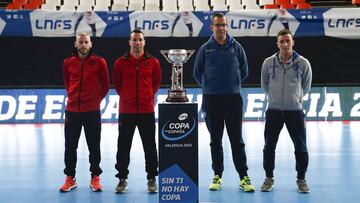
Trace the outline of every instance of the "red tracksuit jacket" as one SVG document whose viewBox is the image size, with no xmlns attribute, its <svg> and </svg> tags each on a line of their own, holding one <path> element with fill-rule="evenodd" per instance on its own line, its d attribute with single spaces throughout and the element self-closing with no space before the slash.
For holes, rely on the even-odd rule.
<svg viewBox="0 0 360 203">
<path fill-rule="evenodd" d="M 113 78 L 114 86 L 116 90 L 120 97 L 119 100 L 119 113 L 149 113 L 154 112 L 154 97 L 160 86 L 161 82 L 161 70 L 159 60 L 147 53 L 137 59 L 136 59 L 129 53 L 125 54 L 117 59 L 114 65 L 113 72 Z"/>
<path fill-rule="evenodd" d="M 86 112 L 100 110 L 100 104 L 102 100 L 106 95 L 109 89 L 110 84 L 108 71 L 106 62 L 104 58 L 91 54 L 86 58 L 82 60 L 78 57 L 77 53 L 72 56 L 65 59 L 63 63 L 63 69 L 64 85 L 67 92 L 68 99 L 67 102 L 66 110 L 72 112 Z"/>
</svg>

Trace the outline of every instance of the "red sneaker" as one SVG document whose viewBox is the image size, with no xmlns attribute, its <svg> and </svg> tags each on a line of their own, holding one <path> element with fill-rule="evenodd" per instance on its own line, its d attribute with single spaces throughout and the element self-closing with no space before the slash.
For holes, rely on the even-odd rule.
<svg viewBox="0 0 360 203">
<path fill-rule="evenodd" d="M 94 192 L 101 191 L 102 191 L 102 187 L 100 183 L 100 179 L 99 176 L 94 175 L 91 180 L 90 186 L 91 188 Z"/>
<path fill-rule="evenodd" d="M 65 182 L 60 188 L 60 190 L 59 188 L 60 192 L 67 192 L 77 187 L 76 179 L 70 176 L 67 176 Z"/>
</svg>

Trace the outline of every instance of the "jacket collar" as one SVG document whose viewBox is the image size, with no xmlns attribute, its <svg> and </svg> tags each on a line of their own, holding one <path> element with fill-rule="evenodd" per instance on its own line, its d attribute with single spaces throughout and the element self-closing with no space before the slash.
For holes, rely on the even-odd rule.
<svg viewBox="0 0 360 203">
<path fill-rule="evenodd" d="M 290 63 L 294 64 L 295 60 L 297 60 L 299 56 L 299 54 L 295 51 L 293 49 L 291 61 Z M 279 64 L 282 64 L 282 62 L 280 58 L 280 52 L 277 52 L 275 55 L 277 60 Z"/>
<path fill-rule="evenodd" d="M 234 41 L 234 38 L 228 34 L 226 34 L 226 42 L 223 46 L 226 47 L 230 46 Z M 212 35 L 209 40 L 209 41 L 212 45 L 218 49 L 222 46 L 221 45 L 218 44 L 214 38 L 214 35 Z"/>
<path fill-rule="evenodd" d="M 142 57 L 143 61 L 144 60 L 148 58 L 152 57 L 149 53 L 145 51 L 143 56 Z M 129 60 L 131 59 L 129 50 L 128 52 L 127 52 L 122 56 L 125 58 Z"/>
<path fill-rule="evenodd" d="M 79 59 L 80 59 L 79 55 L 78 54 L 78 50 L 76 49 L 74 49 L 73 54 L 73 56 Z M 89 53 L 85 59 L 86 59 L 92 55 L 93 55 L 91 48 L 89 52 Z"/>
</svg>

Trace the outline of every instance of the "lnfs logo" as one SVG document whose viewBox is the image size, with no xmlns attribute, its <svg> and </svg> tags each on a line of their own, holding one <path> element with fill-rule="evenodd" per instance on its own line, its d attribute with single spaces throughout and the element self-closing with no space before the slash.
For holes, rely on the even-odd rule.
<svg viewBox="0 0 360 203">
<path fill-rule="evenodd" d="M 62 20 L 58 19 L 56 20 L 50 19 L 46 19 L 42 20 L 36 19 L 35 23 L 35 27 L 38 29 L 45 30 L 67 30 L 71 29 L 72 25 L 72 21 L 70 20 Z"/>
<path fill-rule="evenodd" d="M 183 139 L 190 135 L 195 128 L 196 124 L 196 122 L 195 118 L 190 118 L 187 113 L 181 113 L 176 119 L 167 121 L 161 130 L 161 134 L 164 139 L 170 141 L 175 141 Z"/>
<path fill-rule="evenodd" d="M 328 23 L 328 27 L 331 28 L 347 28 L 360 27 L 360 18 L 350 18 L 346 19 L 344 18 L 340 18 L 338 19 L 329 19 Z"/>
<path fill-rule="evenodd" d="M 230 20 L 230 28 L 233 29 L 254 29 L 252 28 L 259 29 L 264 29 L 266 24 L 265 23 L 265 19 L 237 19 L 235 20 Z"/>
<path fill-rule="evenodd" d="M 169 29 L 169 20 L 135 20 L 135 27 L 136 29 L 145 30 L 165 30 Z"/>
</svg>

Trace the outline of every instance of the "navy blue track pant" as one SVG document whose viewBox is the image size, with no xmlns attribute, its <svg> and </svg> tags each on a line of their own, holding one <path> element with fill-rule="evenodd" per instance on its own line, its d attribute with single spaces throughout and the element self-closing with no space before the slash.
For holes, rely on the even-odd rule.
<svg viewBox="0 0 360 203">
<path fill-rule="evenodd" d="M 238 173 L 239 173 L 240 179 L 247 175 L 247 160 L 245 150 L 245 145 L 242 138 L 242 117 L 243 109 L 242 111 L 243 103 L 242 98 L 240 94 L 236 94 L 232 95 L 203 95 L 202 109 L 205 117 L 206 124 L 210 134 L 211 138 L 210 144 L 212 161 L 212 168 L 215 175 L 222 175 L 224 168 L 222 138 L 223 140 L 223 131 L 226 124 L 227 131 L 231 145 L 233 162 Z"/>
<path fill-rule="evenodd" d="M 264 132 L 265 141 L 265 145 L 263 151 L 263 166 L 267 177 L 273 177 L 273 171 L 275 167 L 275 151 L 279 136 L 285 122 L 285 124 L 289 133 L 295 149 L 296 168 L 297 174 L 297 179 L 304 179 L 307 169 L 309 160 L 306 142 L 306 132 L 304 118 L 304 114 L 302 110 L 292 111 L 287 111 L 273 110 L 269 109 L 266 113 L 265 134 Z"/>
</svg>

